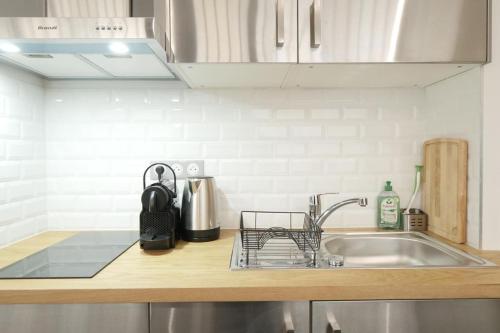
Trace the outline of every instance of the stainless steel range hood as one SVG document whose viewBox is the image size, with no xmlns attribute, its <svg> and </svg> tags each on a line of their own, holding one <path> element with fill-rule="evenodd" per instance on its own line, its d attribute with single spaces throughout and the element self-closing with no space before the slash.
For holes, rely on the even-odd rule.
<svg viewBox="0 0 500 333">
<path fill-rule="evenodd" d="M 168 0 L 18 0 L 0 0 L 0 59 L 37 73 L 47 78 L 96 78 L 100 79 L 119 78 L 148 78 L 169 79 L 176 78 L 168 68 L 165 49 L 168 23 L 167 10 Z"/>
</svg>

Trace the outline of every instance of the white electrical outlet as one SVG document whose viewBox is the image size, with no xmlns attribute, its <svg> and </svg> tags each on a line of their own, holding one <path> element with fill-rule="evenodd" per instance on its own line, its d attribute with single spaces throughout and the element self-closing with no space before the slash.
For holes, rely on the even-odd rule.
<svg viewBox="0 0 500 333">
<path fill-rule="evenodd" d="M 199 176 L 200 170 L 200 168 L 198 164 L 196 163 L 190 163 L 187 167 L 186 172 L 189 177 L 194 177 Z"/>
<path fill-rule="evenodd" d="M 180 178 L 184 176 L 184 169 L 182 165 L 178 163 L 174 163 L 170 165 L 174 171 L 176 175 L 177 178 Z"/>
<path fill-rule="evenodd" d="M 151 163 L 164 163 L 170 166 L 174 171 L 177 179 L 181 180 L 187 177 L 191 177 L 204 176 L 204 160 L 167 160 L 165 161 L 154 161 Z M 153 181 L 157 181 L 158 179 L 157 175 L 153 169 L 153 168 L 150 173 L 150 179 Z M 167 179 L 173 178 L 170 170 L 166 170 L 163 176 Z"/>
</svg>

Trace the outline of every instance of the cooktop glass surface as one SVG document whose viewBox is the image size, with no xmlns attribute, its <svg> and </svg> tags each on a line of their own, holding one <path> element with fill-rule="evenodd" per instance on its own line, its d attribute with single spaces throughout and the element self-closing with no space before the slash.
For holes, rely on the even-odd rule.
<svg viewBox="0 0 500 333">
<path fill-rule="evenodd" d="M 25 279 L 48 278 L 90 278 L 94 276 L 134 244 L 136 243 L 139 237 L 139 231 L 84 231 L 16 262 L 0 270 L 0 279 Z"/>
</svg>

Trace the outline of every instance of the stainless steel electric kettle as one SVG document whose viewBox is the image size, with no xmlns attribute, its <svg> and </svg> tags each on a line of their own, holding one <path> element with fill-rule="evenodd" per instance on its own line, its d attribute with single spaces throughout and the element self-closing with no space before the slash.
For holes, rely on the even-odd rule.
<svg viewBox="0 0 500 333">
<path fill-rule="evenodd" d="M 220 234 L 220 228 L 217 219 L 216 188 L 215 179 L 212 177 L 197 177 L 193 178 L 187 178 L 185 182 L 182 201 L 181 224 L 183 229 L 182 234 L 182 238 L 187 241 L 198 242 L 204 242 L 218 239 Z"/>
</svg>

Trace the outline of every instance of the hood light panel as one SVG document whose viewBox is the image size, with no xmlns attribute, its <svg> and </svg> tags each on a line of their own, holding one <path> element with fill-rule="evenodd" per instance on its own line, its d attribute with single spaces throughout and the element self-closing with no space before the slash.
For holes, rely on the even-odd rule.
<svg viewBox="0 0 500 333">
<path fill-rule="evenodd" d="M 2 43 L 0 43 L 0 51 L 6 53 L 19 53 L 21 50 L 18 46 L 12 43 L 6 42 Z"/>
<path fill-rule="evenodd" d="M 125 44 L 121 42 L 114 42 L 110 44 L 109 45 L 109 49 L 113 54 L 124 55 L 128 54 L 130 51 L 129 47 Z"/>
</svg>

